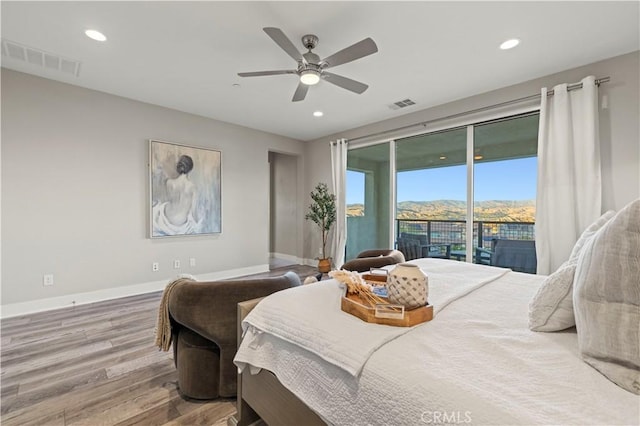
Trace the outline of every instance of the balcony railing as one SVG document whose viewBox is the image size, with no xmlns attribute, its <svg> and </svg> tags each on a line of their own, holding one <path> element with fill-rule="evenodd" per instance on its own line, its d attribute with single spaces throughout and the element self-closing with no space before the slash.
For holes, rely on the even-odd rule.
<svg viewBox="0 0 640 426">
<path fill-rule="evenodd" d="M 424 236 L 428 244 L 450 244 L 452 251 L 464 250 L 466 246 L 466 220 L 432 220 L 410 219 L 396 219 L 396 241 L 404 233 Z M 473 228 L 473 235 L 474 247 L 490 249 L 492 239 L 525 240 L 535 240 L 534 222 L 509 222 L 487 221 L 474 221 Z"/>
</svg>

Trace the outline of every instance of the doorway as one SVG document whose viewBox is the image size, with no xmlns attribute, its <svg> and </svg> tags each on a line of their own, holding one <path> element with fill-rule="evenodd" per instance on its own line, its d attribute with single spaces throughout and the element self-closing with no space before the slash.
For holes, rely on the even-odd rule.
<svg viewBox="0 0 640 426">
<path fill-rule="evenodd" d="M 300 214 L 298 207 L 298 163 L 299 159 L 297 156 L 275 152 L 269 152 L 270 178 L 270 201 L 269 222 L 270 226 L 269 237 L 269 261 L 270 269 L 278 268 L 301 263 L 298 253 L 298 227 Z"/>
</svg>

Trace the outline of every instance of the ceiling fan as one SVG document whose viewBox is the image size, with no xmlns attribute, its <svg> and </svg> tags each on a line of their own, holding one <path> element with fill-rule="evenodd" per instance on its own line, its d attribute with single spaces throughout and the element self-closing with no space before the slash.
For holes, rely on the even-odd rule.
<svg viewBox="0 0 640 426">
<path fill-rule="evenodd" d="M 375 53 L 379 50 L 374 41 L 369 37 L 323 59 L 311 51 L 317 46 L 319 40 L 317 36 L 309 34 L 302 37 L 302 42 L 308 52 L 301 54 L 287 36 L 279 28 L 267 27 L 262 29 L 290 56 L 298 63 L 297 70 L 279 70 L 237 73 L 241 77 L 265 76 L 285 74 L 297 74 L 299 78 L 299 83 L 292 99 L 293 102 L 302 101 L 306 96 L 309 86 L 316 84 L 322 79 L 340 87 L 358 94 L 363 93 L 369 86 L 365 84 L 336 74 L 327 72 L 326 69 L 347 63 Z"/>
</svg>

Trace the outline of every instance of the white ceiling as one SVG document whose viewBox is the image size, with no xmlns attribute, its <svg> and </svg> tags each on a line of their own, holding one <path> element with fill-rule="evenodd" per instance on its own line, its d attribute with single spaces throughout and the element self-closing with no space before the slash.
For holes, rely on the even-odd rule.
<svg viewBox="0 0 640 426">
<path fill-rule="evenodd" d="M 639 49 L 639 2 L 302 2 L 48 2 L 1 1 L 2 38 L 83 63 L 78 78 L 2 55 L 3 67 L 302 140 L 311 140 L 377 121 L 612 57 Z M 304 52 L 299 38 L 311 32 L 321 39 L 314 52 L 323 58 L 369 36 L 377 43 L 379 53 L 334 68 L 330 71 L 366 83 L 371 87 L 360 96 L 323 81 L 311 88 L 304 102 L 290 102 L 298 82 L 295 75 L 240 78 L 236 72 L 294 69 L 296 63 L 261 30 L 266 26 L 278 27 Z M 102 44 L 86 37 L 83 32 L 90 27 L 103 32 L 109 39 Z M 514 36 L 522 40 L 520 47 L 507 51 L 498 50 L 498 44 Z M 401 110 L 390 110 L 389 104 L 409 97 L 417 104 Z M 312 117 L 314 110 L 323 110 L 324 118 Z"/>
</svg>

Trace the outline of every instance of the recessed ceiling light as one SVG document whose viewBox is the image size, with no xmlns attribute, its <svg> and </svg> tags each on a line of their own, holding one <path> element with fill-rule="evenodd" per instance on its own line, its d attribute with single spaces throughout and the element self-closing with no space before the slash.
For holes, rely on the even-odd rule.
<svg viewBox="0 0 640 426">
<path fill-rule="evenodd" d="M 85 35 L 94 40 L 99 41 L 106 41 L 106 36 L 100 32 L 96 30 L 92 30 L 90 29 L 85 31 Z"/>
<path fill-rule="evenodd" d="M 479 160 L 483 159 L 483 156 L 479 154 L 477 154 L 474 156 L 474 160 Z"/>
<path fill-rule="evenodd" d="M 518 39 L 511 39 L 504 42 L 500 45 L 500 49 L 505 50 L 507 50 L 516 47 L 520 42 L 520 40 Z"/>
<path fill-rule="evenodd" d="M 322 117 L 324 115 L 322 111 L 315 111 L 313 114 L 313 116 L 318 117 Z"/>
<path fill-rule="evenodd" d="M 442 155 L 438 158 L 441 160 L 445 160 L 447 157 L 443 155 Z"/>
<path fill-rule="evenodd" d="M 237 88 L 241 87 L 240 86 L 240 84 L 236 83 L 232 84 L 232 87 Z"/>
</svg>

